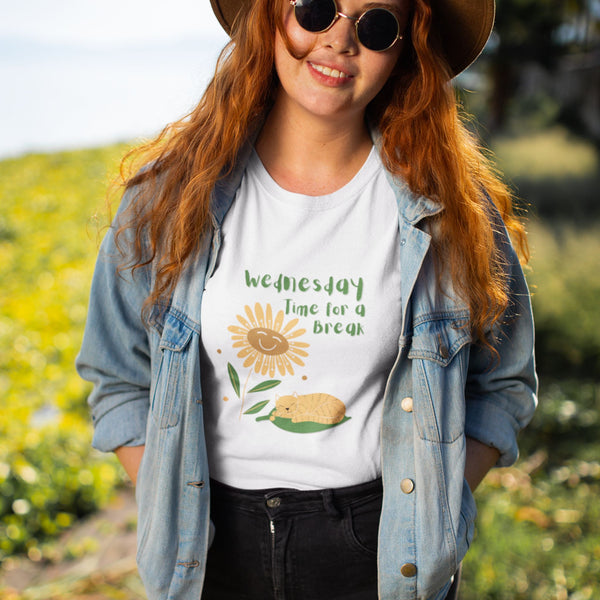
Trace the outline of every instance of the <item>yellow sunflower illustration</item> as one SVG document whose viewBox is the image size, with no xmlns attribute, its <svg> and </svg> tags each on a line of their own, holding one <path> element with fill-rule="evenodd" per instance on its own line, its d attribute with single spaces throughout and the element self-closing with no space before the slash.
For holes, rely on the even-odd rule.
<svg viewBox="0 0 600 600">
<path fill-rule="evenodd" d="M 293 330 L 299 322 L 297 318 L 292 319 L 284 327 L 284 314 L 283 310 L 278 311 L 274 319 L 271 305 L 267 303 L 264 312 L 261 304 L 255 303 L 254 311 L 248 306 L 244 306 L 245 316 L 237 315 L 237 319 L 242 326 L 235 325 L 229 326 L 228 330 L 232 333 L 233 347 L 241 349 L 237 356 L 244 359 L 243 367 L 247 368 L 253 365 L 256 373 L 273 377 L 277 368 L 282 377 L 287 373 L 294 375 L 293 363 L 300 366 L 305 366 L 301 358 L 309 355 L 303 348 L 307 348 L 310 344 L 295 339 L 306 333 L 305 329 L 300 328 Z"/>
</svg>

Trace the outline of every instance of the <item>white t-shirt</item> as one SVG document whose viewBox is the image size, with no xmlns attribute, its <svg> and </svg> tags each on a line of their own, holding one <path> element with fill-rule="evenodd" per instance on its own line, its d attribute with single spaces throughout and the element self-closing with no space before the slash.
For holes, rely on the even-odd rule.
<svg viewBox="0 0 600 600">
<path fill-rule="evenodd" d="M 254 152 L 233 203 L 222 226 L 222 245 L 214 273 L 207 282 L 202 304 L 202 377 L 206 436 L 211 477 L 228 485 L 248 489 L 279 487 L 310 489 L 341 487 L 371 481 L 380 475 L 380 437 L 382 400 L 388 375 L 398 350 L 401 310 L 397 203 L 374 148 L 362 168 L 348 184 L 331 194 L 315 197 L 285 191 L 272 179 Z"/>
</svg>

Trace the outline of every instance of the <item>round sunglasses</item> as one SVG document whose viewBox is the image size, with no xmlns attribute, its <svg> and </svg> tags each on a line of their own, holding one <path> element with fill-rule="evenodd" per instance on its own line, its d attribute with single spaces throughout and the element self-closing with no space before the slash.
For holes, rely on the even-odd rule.
<svg viewBox="0 0 600 600">
<path fill-rule="evenodd" d="M 305 30 L 314 33 L 323 33 L 332 27 L 338 19 L 342 17 L 354 22 L 357 39 L 363 46 L 372 51 L 379 52 L 390 49 L 398 40 L 404 38 L 400 33 L 398 20 L 394 13 L 385 8 L 379 7 L 371 8 L 362 13 L 359 17 L 351 17 L 340 12 L 334 0 L 290 0 L 290 4 L 294 7 L 294 11 L 297 22 Z"/>
</svg>

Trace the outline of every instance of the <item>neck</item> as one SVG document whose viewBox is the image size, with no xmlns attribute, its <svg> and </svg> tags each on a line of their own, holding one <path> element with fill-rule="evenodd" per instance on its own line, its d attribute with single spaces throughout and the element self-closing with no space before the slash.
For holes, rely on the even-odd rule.
<svg viewBox="0 0 600 600">
<path fill-rule="evenodd" d="M 269 174 L 282 187 L 290 191 L 316 196 L 331 193 L 349 182 L 363 165 L 373 145 L 362 114 L 343 118 L 334 119 L 308 113 L 300 108 L 287 106 L 285 102 L 276 101 L 266 120 L 256 143 L 256 150 Z"/>
</svg>

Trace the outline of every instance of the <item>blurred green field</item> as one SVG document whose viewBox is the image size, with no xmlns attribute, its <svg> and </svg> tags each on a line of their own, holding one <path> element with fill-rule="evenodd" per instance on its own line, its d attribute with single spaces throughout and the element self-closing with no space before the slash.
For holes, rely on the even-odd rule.
<svg viewBox="0 0 600 600">
<path fill-rule="evenodd" d="M 532 288 L 537 327 L 538 357 L 542 378 L 540 407 L 530 428 L 522 436 L 522 458 L 515 468 L 494 471 L 478 492 L 479 518 L 476 539 L 465 563 L 462 600 L 557 599 L 585 600 L 600 597 L 600 367 L 600 218 L 591 200 L 598 187 L 598 154 L 591 145 L 570 138 L 560 129 L 526 139 L 504 138 L 494 145 L 501 167 L 532 207 L 529 228 L 533 256 L 528 278 Z M 81 339 L 91 275 L 103 227 L 108 223 L 105 199 L 107 183 L 117 172 L 119 159 L 126 149 L 123 145 L 101 149 L 32 156 L 0 162 L 0 277 L 3 285 L 0 297 L 0 479 L 0 562 L 20 553 L 37 562 L 55 562 L 86 552 L 86 548 L 59 549 L 52 540 L 77 520 L 104 505 L 125 476 L 113 458 L 101 455 L 90 448 L 91 431 L 85 401 L 87 389 L 72 367 Z M 565 184 L 570 191 L 579 186 L 585 193 L 564 195 Z"/>
<path fill-rule="evenodd" d="M 524 201 L 524 206 L 536 216 L 548 220 L 574 223 L 585 228 L 592 221 L 600 221 L 600 204 L 598 200 L 598 191 L 600 187 L 600 155 L 597 148 L 588 141 L 575 137 L 562 127 L 556 126 L 551 128 L 535 132 L 528 131 L 520 136 L 501 136 L 491 142 L 491 147 L 496 156 L 499 167 Z"/>
<path fill-rule="evenodd" d="M 90 449 L 90 425 L 85 403 L 86 387 L 74 371 L 74 359 L 80 343 L 87 308 L 88 290 L 98 244 L 100 213 L 104 210 L 108 173 L 115 173 L 123 146 L 106 149 L 50 155 L 32 155 L 25 158 L 0 162 L 0 196 L 2 200 L 0 219 L 0 278 L 2 282 L 0 301 L 0 409 L 3 417 L 0 423 L 0 560 L 16 552 L 25 552 L 34 560 L 40 560 L 53 551 L 46 543 L 76 520 L 106 502 L 122 475 L 114 460 L 109 460 Z"/>
</svg>

